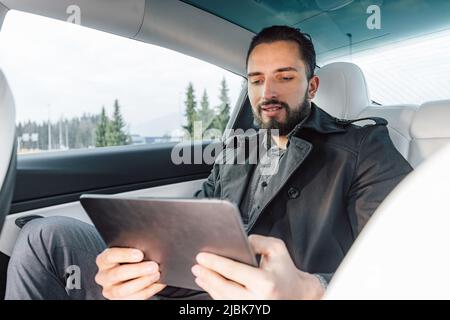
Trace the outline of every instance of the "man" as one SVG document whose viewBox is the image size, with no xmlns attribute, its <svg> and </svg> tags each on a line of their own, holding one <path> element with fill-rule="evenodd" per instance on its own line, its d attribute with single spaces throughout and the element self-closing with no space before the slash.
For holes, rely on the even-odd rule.
<svg viewBox="0 0 450 320">
<path fill-rule="evenodd" d="M 314 75 L 315 54 L 311 39 L 292 27 L 274 26 L 263 30 L 253 39 L 247 54 L 248 93 L 255 119 L 262 129 L 279 129 L 279 135 L 273 137 L 276 144 L 275 148 L 281 155 L 276 173 L 269 175 L 262 174 L 261 160 L 257 165 L 242 164 L 232 165 L 215 163 L 211 174 L 196 197 L 222 197 L 239 204 L 252 247 L 261 257 L 260 266 L 256 268 L 208 253 L 199 253 L 196 264 L 192 269 L 198 285 L 206 291 L 208 297 L 223 299 L 319 299 L 323 296 L 326 286 L 358 234 L 379 204 L 411 169 L 392 144 L 383 119 L 374 119 L 375 125 L 358 127 L 347 121 L 335 119 L 310 102 L 319 87 L 319 78 Z M 65 218 L 35 220 L 26 225 L 19 238 L 8 268 L 7 298 L 77 298 L 146 299 L 154 297 L 200 297 L 196 292 L 168 287 L 158 282 L 160 276 L 157 263 L 143 260 L 143 253 L 136 249 L 114 248 L 107 249 L 94 229 L 88 225 Z M 70 290 L 65 289 L 64 269 L 73 264 L 79 265 L 84 274 L 85 283 L 81 284 L 82 290 Z M 93 262 L 96 256 L 98 271 Z"/>
</svg>

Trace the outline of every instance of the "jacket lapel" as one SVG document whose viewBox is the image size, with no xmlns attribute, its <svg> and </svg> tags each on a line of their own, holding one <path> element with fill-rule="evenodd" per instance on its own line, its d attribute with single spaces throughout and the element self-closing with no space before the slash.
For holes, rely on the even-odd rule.
<svg viewBox="0 0 450 320">
<path fill-rule="evenodd" d="M 292 137 L 290 141 L 291 145 L 286 151 L 285 158 L 282 166 L 280 166 L 278 171 L 272 178 L 267 186 L 269 195 L 262 203 L 259 210 L 256 211 L 249 224 L 248 229 L 250 231 L 254 224 L 255 224 L 261 213 L 279 193 L 282 188 L 284 187 L 291 176 L 297 170 L 307 157 L 312 149 L 312 143 L 297 137 Z"/>
<path fill-rule="evenodd" d="M 243 164 L 231 165 L 227 164 L 222 167 L 223 170 L 221 174 L 221 199 L 226 199 L 234 203 L 239 207 L 243 195 L 246 190 L 247 185 L 253 169 L 255 165 L 249 164 Z"/>
<path fill-rule="evenodd" d="M 256 135 L 244 137 L 240 136 L 233 137 L 232 139 L 236 139 L 238 144 L 237 148 L 229 148 L 230 142 L 226 143 L 228 146 L 225 151 L 234 152 L 233 160 L 237 164 L 226 164 L 220 167 L 221 171 L 220 173 L 221 177 L 221 199 L 227 199 L 239 206 L 243 196 L 246 191 L 249 180 L 258 160 L 258 151 L 261 146 L 262 138 L 260 134 L 256 134 Z M 248 149 L 248 157 L 245 158 L 246 144 Z M 242 153 L 245 157 L 239 157 Z M 239 162 L 243 159 L 244 163 Z"/>
</svg>

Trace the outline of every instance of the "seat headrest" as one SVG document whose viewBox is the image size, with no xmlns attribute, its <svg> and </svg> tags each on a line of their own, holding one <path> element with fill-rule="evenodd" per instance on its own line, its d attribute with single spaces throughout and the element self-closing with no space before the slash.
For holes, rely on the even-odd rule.
<svg viewBox="0 0 450 320">
<path fill-rule="evenodd" d="M 354 119 L 365 108 L 370 105 L 369 93 L 364 75 L 361 69 L 356 65 L 352 63 L 340 62 L 336 62 L 324 66 L 316 72 L 320 81 L 318 92 L 313 100 L 318 106 L 333 116 L 344 119 Z"/>
<path fill-rule="evenodd" d="M 450 138 L 450 100 L 442 100 L 438 101 L 433 101 L 422 104 L 418 110 L 413 120 L 411 128 L 411 134 L 413 138 L 420 139 L 443 138 Z"/>
</svg>

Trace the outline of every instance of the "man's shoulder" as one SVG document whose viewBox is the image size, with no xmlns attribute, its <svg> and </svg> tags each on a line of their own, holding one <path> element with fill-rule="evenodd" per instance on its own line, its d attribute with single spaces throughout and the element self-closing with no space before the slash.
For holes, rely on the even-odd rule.
<svg viewBox="0 0 450 320">
<path fill-rule="evenodd" d="M 336 118 L 336 122 L 343 130 L 334 134 L 319 137 L 326 143 L 345 146 L 345 148 L 349 149 L 357 153 L 365 143 L 369 140 L 383 141 L 384 140 L 390 140 L 389 133 L 387 129 L 387 122 L 385 119 L 376 117 L 372 117 L 368 118 L 361 118 L 349 120 Z"/>
<path fill-rule="evenodd" d="M 308 136 L 314 137 L 317 142 L 326 142 L 340 145 L 344 145 L 348 148 L 354 149 L 358 149 L 365 137 L 373 132 L 382 136 L 386 136 L 387 132 L 386 127 L 388 123 L 384 118 L 376 117 L 369 117 L 350 119 L 340 119 L 328 113 L 324 110 L 315 105 L 313 105 L 311 109 L 311 113 L 308 120 L 303 127 L 306 129 Z"/>
<path fill-rule="evenodd" d="M 384 139 L 389 139 L 389 133 L 387 127 L 388 122 L 384 118 L 374 117 L 369 117 L 365 118 L 362 118 L 351 120 L 348 123 L 349 129 L 348 127 L 347 133 L 356 136 L 357 146 L 361 145 L 369 136 L 377 136 Z"/>
</svg>

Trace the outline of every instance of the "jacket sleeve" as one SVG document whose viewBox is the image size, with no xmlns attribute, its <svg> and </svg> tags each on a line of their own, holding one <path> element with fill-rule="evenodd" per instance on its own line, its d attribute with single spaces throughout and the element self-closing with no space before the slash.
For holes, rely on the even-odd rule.
<svg viewBox="0 0 450 320">
<path fill-rule="evenodd" d="M 366 132 L 362 136 L 351 186 L 347 196 L 347 210 L 354 240 L 356 238 L 379 205 L 407 174 L 413 170 L 411 166 L 397 150 L 390 139 L 386 126 L 382 125 L 375 125 L 362 128 Z M 335 273 L 319 273 L 329 283 Z"/>
<path fill-rule="evenodd" d="M 207 179 L 203 182 L 201 189 L 197 190 L 194 194 L 194 197 L 199 198 L 213 198 L 215 194 L 215 190 L 217 189 L 217 182 L 219 179 L 219 166 L 218 164 L 214 164 L 213 168 L 210 174 Z"/>
<path fill-rule="evenodd" d="M 366 132 L 362 137 L 351 187 L 348 194 L 347 210 L 353 233 L 355 239 L 379 205 L 406 175 L 412 171 L 412 167 L 409 164 L 397 150 L 390 139 L 386 126 L 382 125 L 376 125 L 363 128 Z"/>
</svg>

